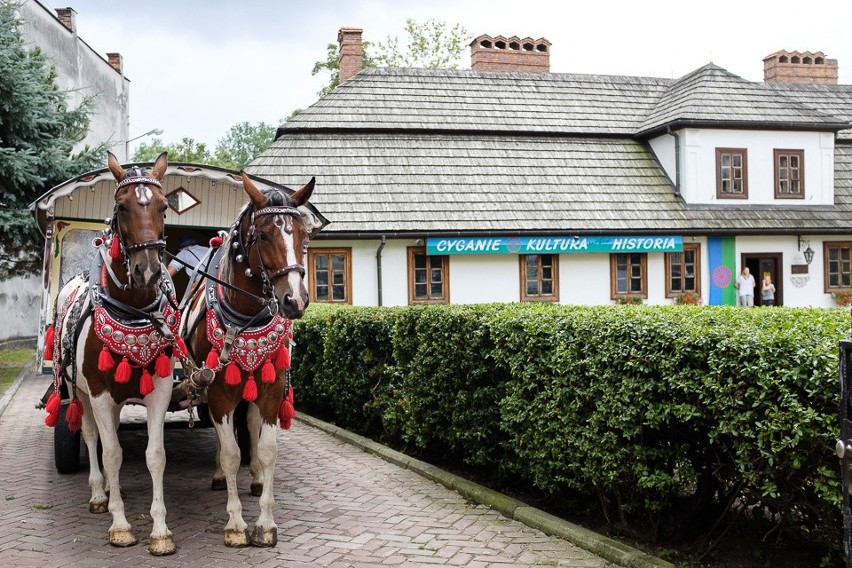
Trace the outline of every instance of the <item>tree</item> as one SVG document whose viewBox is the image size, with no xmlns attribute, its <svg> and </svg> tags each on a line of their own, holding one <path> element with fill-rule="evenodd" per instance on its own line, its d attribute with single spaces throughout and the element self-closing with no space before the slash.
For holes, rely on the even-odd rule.
<svg viewBox="0 0 852 568">
<path fill-rule="evenodd" d="M 231 127 L 224 138 L 218 140 L 213 159 L 215 165 L 236 170 L 241 170 L 274 141 L 277 128 L 277 125 L 260 122 L 254 125 L 247 122 L 241 122 Z"/>
<path fill-rule="evenodd" d="M 38 48 L 27 50 L 20 28 L 17 3 L 2 1 L 0 5 L 0 280 L 37 273 L 41 269 L 42 255 L 39 243 L 43 242 L 28 206 L 49 188 L 77 175 L 97 168 L 106 154 L 106 144 L 93 148 L 86 147 L 74 154 L 74 146 L 84 138 L 88 130 L 92 99 L 87 97 L 75 108 L 68 109 L 67 92 L 60 91 L 56 83 L 56 71 Z"/>
<path fill-rule="evenodd" d="M 363 42 L 364 55 L 363 60 L 363 67 L 391 66 L 396 67 L 418 67 L 432 69 L 456 69 L 461 61 L 464 49 L 468 42 L 470 35 L 465 28 L 458 24 L 449 29 L 446 23 L 432 19 L 419 25 L 414 19 L 407 19 L 405 30 L 408 35 L 408 43 L 405 49 L 400 49 L 398 37 L 390 36 L 376 46 L 367 41 Z M 327 46 L 326 60 L 315 62 L 312 72 L 312 76 L 327 70 L 331 74 L 329 83 L 318 92 L 319 97 L 325 96 L 339 85 L 339 72 L 338 45 L 330 42 Z"/>
<path fill-rule="evenodd" d="M 168 152 L 168 158 L 170 162 L 182 162 L 202 164 L 211 163 L 211 154 L 207 149 L 205 144 L 188 137 L 184 137 L 179 143 L 164 144 L 162 140 L 158 138 L 154 138 L 149 142 L 140 144 L 132 156 L 133 162 L 153 162 L 163 151 Z"/>
</svg>

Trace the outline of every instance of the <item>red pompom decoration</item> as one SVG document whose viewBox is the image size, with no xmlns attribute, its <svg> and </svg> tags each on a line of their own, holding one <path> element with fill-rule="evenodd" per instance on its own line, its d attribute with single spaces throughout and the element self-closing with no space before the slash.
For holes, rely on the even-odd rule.
<svg viewBox="0 0 852 568">
<path fill-rule="evenodd" d="M 276 373 L 275 368 L 272 363 L 270 359 L 267 359 L 263 365 L 261 373 L 261 378 L 264 383 L 274 383 L 276 379 Z"/>
<path fill-rule="evenodd" d="M 45 419 L 44 422 L 46 426 L 51 427 L 55 427 L 58 421 L 59 415 L 58 413 L 54 414 L 48 414 Z"/>
<path fill-rule="evenodd" d="M 156 375 L 163 378 L 171 376 L 172 372 L 172 363 L 171 358 L 167 356 L 164 352 L 161 352 L 157 359 L 155 363 L 155 371 Z"/>
<path fill-rule="evenodd" d="M 278 415 L 280 428 L 285 429 L 285 430 L 291 428 L 292 420 L 295 416 L 293 388 L 291 387 L 287 395 L 282 402 L 280 406 Z"/>
<path fill-rule="evenodd" d="M 240 370 L 234 361 L 231 361 L 226 368 L 225 377 L 225 381 L 228 385 L 233 386 L 240 384 L 242 378 Z"/>
<path fill-rule="evenodd" d="M 61 397 L 58 392 L 53 392 L 50 396 L 46 404 L 46 411 L 50 414 L 58 414 L 61 406 Z"/>
<path fill-rule="evenodd" d="M 132 370 L 129 362 L 127 358 L 128 357 L 124 357 L 117 367 L 115 374 L 115 382 L 123 384 L 129 382 L 131 376 Z"/>
<path fill-rule="evenodd" d="M 46 330 L 45 335 L 45 341 L 43 357 L 44 361 L 49 361 L 53 359 L 53 353 L 55 341 L 55 330 L 53 325 L 49 325 Z"/>
<path fill-rule="evenodd" d="M 185 342 L 182 337 L 179 336 L 175 338 L 174 355 L 180 358 L 186 357 L 188 353 L 188 349 Z"/>
<path fill-rule="evenodd" d="M 208 354 L 205 361 L 205 365 L 210 369 L 214 369 L 218 366 L 219 362 L 219 354 L 216 349 L 212 349 Z"/>
<path fill-rule="evenodd" d="M 102 372 L 106 372 L 114 367 L 115 363 L 111 353 L 105 344 L 99 354 L 98 363 L 98 370 Z"/>
<path fill-rule="evenodd" d="M 144 368 L 140 380 L 140 394 L 144 397 L 154 391 L 154 385 L 152 375 Z"/>
<path fill-rule="evenodd" d="M 250 402 L 256 400 L 257 396 L 257 385 L 254 376 L 250 375 L 248 380 L 244 388 L 243 395 L 243 399 Z"/>
<path fill-rule="evenodd" d="M 286 346 L 282 345 L 276 353 L 275 356 L 275 367 L 279 369 L 285 369 L 290 367 L 291 361 L 289 351 Z"/>
<path fill-rule="evenodd" d="M 82 426 L 83 408 L 82 404 L 79 398 L 74 398 L 66 410 L 66 418 L 69 430 L 73 432 L 76 432 L 80 430 Z"/>
<path fill-rule="evenodd" d="M 121 256 L 121 249 L 120 240 L 118 235 L 114 235 L 111 243 L 109 255 L 113 260 L 118 260 Z"/>
<path fill-rule="evenodd" d="M 223 242 L 222 238 L 218 236 L 211 238 L 209 242 L 210 246 L 214 248 L 217 248 L 221 246 Z"/>
</svg>

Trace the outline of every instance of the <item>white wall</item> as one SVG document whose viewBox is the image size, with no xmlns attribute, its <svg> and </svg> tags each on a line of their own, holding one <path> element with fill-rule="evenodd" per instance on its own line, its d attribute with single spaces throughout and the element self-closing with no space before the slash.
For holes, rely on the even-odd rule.
<svg viewBox="0 0 852 568">
<path fill-rule="evenodd" d="M 28 278 L 17 278 L 0 282 L 0 314 L 2 314 L 2 325 L 0 325 L 0 340 L 23 337 L 36 337 L 38 328 L 42 295 L 41 277 L 33 276 Z"/>
</svg>

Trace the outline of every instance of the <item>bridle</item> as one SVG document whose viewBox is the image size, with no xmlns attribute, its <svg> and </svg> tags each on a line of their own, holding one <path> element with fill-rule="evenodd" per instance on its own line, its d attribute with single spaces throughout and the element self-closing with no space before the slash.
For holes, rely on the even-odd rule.
<svg viewBox="0 0 852 568">
<path fill-rule="evenodd" d="M 148 240 L 132 244 L 127 246 L 119 220 L 119 203 L 115 201 L 113 213 L 109 223 L 113 234 L 113 238 L 118 237 L 125 264 L 129 271 L 129 254 L 140 250 L 151 249 L 158 249 L 161 263 L 166 245 L 165 239 Z M 116 184 L 114 195 L 116 195 L 121 188 L 127 186 L 136 185 L 139 192 L 146 185 L 154 185 L 162 191 L 162 185 L 158 179 L 143 175 L 141 169 L 137 167 L 132 167 L 132 175 L 127 176 L 121 181 Z"/>
</svg>

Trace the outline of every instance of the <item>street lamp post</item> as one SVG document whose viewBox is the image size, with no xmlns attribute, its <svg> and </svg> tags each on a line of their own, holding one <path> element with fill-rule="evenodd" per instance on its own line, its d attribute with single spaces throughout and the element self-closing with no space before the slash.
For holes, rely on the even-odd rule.
<svg viewBox="0 0 852 568">
<path fill-rule="evenodd" d="M 130 161 L 129 143 L 139 139 L 153 134 L 158 135 L 162 134 L 165 131 L 161 128 L 156 128 L 149 131 L 130 139 L 126 140 L 125 145 L 125 152 L 126 160 Z"/>
</svg>

